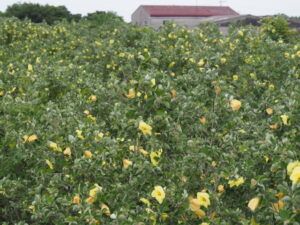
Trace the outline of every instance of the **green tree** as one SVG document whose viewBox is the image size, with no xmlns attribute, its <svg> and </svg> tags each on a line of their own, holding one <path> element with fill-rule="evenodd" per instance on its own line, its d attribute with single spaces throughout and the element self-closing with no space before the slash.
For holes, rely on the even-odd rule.
<svg viewBox="0 0 300 225">
<path fill-rule="evenodd" d="M 89 21 L 98 26 L 99 25 L 110 25 L 124 23 L 124 22 L 123 18 L 119 16 L 115 13 L 113 12 L 97 11 L 93 13 L 90 13 L 85 17 L 84 18 Z"/>
<path fill-rule="evenodd" d="M 74 20 L 78 21 L 81 17 L 79 14 L 75 15 L 72 15 L 65 6 L 56 6 L 44 5 L 29 3 L 25 3 L 21 4 L 17 3 L 12 5 L 7 8 L 6 12 L 7 16 L 13 16 L 23 20 L 23 19 L 28 18 L 29 18 L 32 22 L 39 23 L 44 21 L 51 25 L 52 24 L 56 21 L 59 21 L 65 19 L 69 21 Z"/>
</svg>

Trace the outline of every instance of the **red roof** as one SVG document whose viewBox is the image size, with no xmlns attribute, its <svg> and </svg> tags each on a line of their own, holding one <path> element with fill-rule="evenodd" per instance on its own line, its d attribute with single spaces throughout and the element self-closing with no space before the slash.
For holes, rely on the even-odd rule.
<svg viewBox="0 0 300 225">
<path fill-rule="evenodd" d="M 217 16 L 238 15 L 240 15 L 238 13 L 233 10 L 229 7 L 221 6 L 177 6 L 157 5 L 142 5 L 140 6 L 148 12 L 150 16 L 155 17 L 202 17 Z"/>
</svg>

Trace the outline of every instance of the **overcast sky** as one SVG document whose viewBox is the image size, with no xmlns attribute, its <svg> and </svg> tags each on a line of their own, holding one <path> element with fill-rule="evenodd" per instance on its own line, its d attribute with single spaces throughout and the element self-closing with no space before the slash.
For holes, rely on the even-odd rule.
<svg viewBox="0 0 300 225">
<path fill-rule="evenodd" d="M 113 11 L 124 18 L 129 23 L 131 15 L 139 5 L 155 4 L 174 5 L 209 5 L 216 6 L 220 5 L 220 0 L 29 0 L 25 1 L 21 0 L 0 0 L 0 11 L 4 11 L 10 5 L 20 2 L 24 2 L 46 4 L 58 6 L 63 5 L 67 7 L 72 13 L 79 13 L 84 15 L 91 12 L 100 11 Z M 283 13 L 290 16 L 300 16 L 300 0 L 227 0 L 223 0 L 223 5 L 229 6 L 239 13 L 242 14 L 265 15 L 270 15 L 279 13 Z"/>
</svg>

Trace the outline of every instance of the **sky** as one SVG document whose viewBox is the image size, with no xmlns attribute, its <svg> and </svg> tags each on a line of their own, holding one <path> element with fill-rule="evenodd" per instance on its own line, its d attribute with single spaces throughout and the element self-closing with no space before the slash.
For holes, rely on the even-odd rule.
<svg viewBox="0 0 300 225">
<path fill-rule="evenodd" d="M 190 5 L 219 6 L 221 1 L 223 6 L 229 6 L 240 14 L 250 14 L 259 16 L 264 15 L 271 15 L 281 13 L 283 13 L 289 16 L 300 16 L 300 0 L 221 0 L 223 1 L 217 0 L 25 0 L 27 1 L 19 0 L 1 0 L 0 11 L 5 11 L 8 6 L 17 3 L 24 3 L 22 2 L 32 3 L 47 4 L 56 6 L 65 5 L 72 14 L 79 13 L 83 15 L 97 11 L 111 11 L 115 12 L 120 16 L 122 16 L 125 21 L 130 22 L 131 14 L 137 9 L 139 5 Z"/>
</svg>

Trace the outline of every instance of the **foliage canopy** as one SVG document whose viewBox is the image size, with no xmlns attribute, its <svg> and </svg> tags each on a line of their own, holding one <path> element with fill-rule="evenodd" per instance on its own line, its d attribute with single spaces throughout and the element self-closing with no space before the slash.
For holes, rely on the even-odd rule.
<svg viewBox="0 0 300 225">
<path fill-rule="evenodd" d="M 191 31 L 174 24 L 166 24 L 158 32 L 148 27 L 140 28 L 118 22 L 109 26 L 92 26 L 85 20 L 78 23 L 61 22 L 53 25 L 37 24 L 12 18 L 0 18 L 0 220 L 4 225 L 13 224 L 102 224 L 123 225 L 162 224 L 212 225 L 287 224 L 300 225 L 300 123 L 300 51 L 299 40 L 274 39 L 261 30 L 239 27 L 231 30 L 228 35 L 221 34 L 215 26 L 206 24 Z"/>
<path fill-rule="evenodd" d="M 27 18 L 36 23 L 40 23 L 44 21 L 51 25 L 52 24 L 56 21 L 60 21 L 64 19 L 69 20 L 67 21 L 74 20 L 78 21 L 81 17 L 78 13 L 78 15 L 72 15 L 65 6 L 59 6 L 43 5 L 31 3 L 17 3 L 10 6 L 6 9 L 6 15 L 10 17 L 12 16 L 16 17 L 20 19 L 25 19 Z"/>
</svg>

